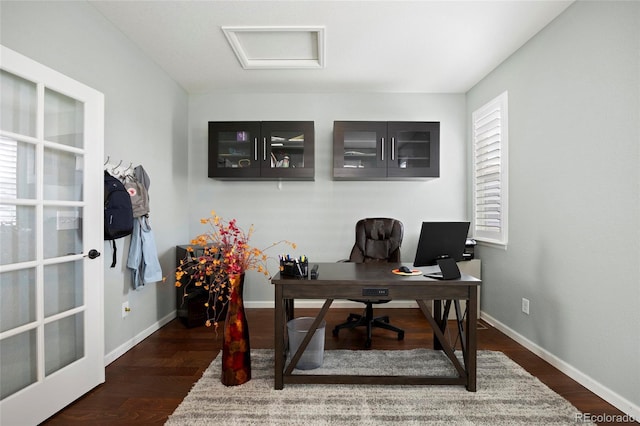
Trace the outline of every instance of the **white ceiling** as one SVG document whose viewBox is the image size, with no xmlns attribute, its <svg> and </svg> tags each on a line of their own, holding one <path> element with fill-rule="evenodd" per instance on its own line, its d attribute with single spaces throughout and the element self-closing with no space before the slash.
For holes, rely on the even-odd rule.
<svg viewBox="0 0 640 426">
<path fill-rule="evenodd" d="M 464 93 L 531 38 L 570 5 L 573 0 L 431 1 L 329 1 L 304 0 L 214 1 L 90 1 L 91 4 L 161 67 L 189 93 L 228 92 L 387 92 Z M 243 69 L 226 39 L 221 26 L 324 26 L 326 37 L 326 66 L 321 69 L 276 70 L 270 69 Z"/>
</svg>

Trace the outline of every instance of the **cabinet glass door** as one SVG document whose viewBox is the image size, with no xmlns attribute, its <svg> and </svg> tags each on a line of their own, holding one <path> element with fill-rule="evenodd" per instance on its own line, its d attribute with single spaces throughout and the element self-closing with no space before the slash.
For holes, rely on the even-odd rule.
<svg viewBox="0 0 640 426">
<path fill-rule="evenodd" d="M 426 122 L 393 122 L 388 124 L 388 135 L 390 143 L 390 154 L 388 160 L 388 177 L 406 177 L 417 176 L 426 177 L 439 175 L 439 123 Z"/>
<path fill-rule="evenodd" d="M 312 178 L 314 166 L 314 122 L 262 122 L 261 156 L 263 177 L 294 178 Z"/>
<path fill-rule="evenodd" d="M 373 177 L 386 176 L 386 158 L 389 154 L 388 144 L 386 140 L 386 123 L 374 122 L 334 122 L 334 177 Z"/>
<path fill-rule="evenodd" d="M 259 176 L 260 166 L 260 151 L 259 147 L 260 131 L 259 123 L 225 122 L 209 122 L 209 177 L 242 177 Z"/>
</svg>

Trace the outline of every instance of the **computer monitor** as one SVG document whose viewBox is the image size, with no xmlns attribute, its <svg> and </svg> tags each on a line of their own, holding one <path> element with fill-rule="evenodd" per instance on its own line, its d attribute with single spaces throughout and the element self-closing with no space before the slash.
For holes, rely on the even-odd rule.
<svg viewBox="0 0 640 426">
<path fill-rule="evenodd" d="M 447 258 L 452 258 L 458 261 L 462 261 L 470 222 L 423 222 L 422 225 L 415 258 L 413 266 L 417 267 L 424 266 L 436 265 L 438 259 Z"/>
</svg>

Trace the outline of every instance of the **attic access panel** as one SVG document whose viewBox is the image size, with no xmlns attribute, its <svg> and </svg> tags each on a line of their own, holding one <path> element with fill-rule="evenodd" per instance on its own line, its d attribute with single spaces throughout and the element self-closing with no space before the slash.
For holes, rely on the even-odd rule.
<svg viewBox="0 0 640 426">
<path fill-rule="evenodd" d="M 324 44 L 324 27 L 290 27 L 280 26 L 276 27 L 258 26 L 252 27 L 244 26 L 240 27 L 221 27 L 233 50 L 244 69 L 311 69 L 324 68 L 325 64 Z"/>
</svg>

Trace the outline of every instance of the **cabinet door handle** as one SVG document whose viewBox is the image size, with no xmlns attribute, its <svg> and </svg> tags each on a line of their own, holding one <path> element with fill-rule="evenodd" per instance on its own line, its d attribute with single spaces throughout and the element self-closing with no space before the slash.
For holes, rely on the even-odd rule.
<svg viewBox="0 0 640 426">
<path fill-rule="evenodd" d="M 391 157 L 392 161 L 395 160 L 395 139 L 393 136 L 391 139 Z"/>
<path fill-rule="evenodd" d="M 258 137 L 254 138 L 254 161 L 258 161 Z"/>
<path fill-rule="evenodd" d="M 384 151 L 385 142 L 385 138 L 381 138 L 381 159 L 383 162 L 385 158 L 384 157 L 385 152 Z"/>
<path fill-rule="evenodd" d="M 267 145 L 266 141 L 266 137 L 264 138 L 263 139 L 263 161 L 266 161 L 266 149 Z"/>
</svg>

